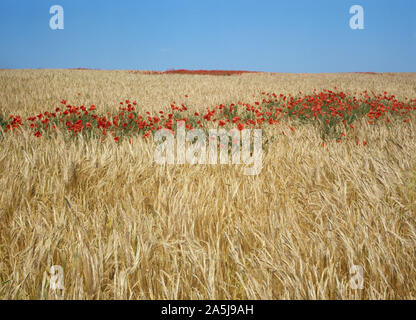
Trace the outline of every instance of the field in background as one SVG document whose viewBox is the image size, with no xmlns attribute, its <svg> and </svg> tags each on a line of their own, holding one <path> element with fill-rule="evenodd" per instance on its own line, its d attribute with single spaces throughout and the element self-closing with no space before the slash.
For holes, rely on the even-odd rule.
<svg viewBox="0 0 416 320">
<path fill-rule="evenodd" d="M 251 71 L 231 70 L 198 70 L 176 69 L 170 69 L 172 70 L 160 71 L 149 71 L 133 70 L 128 72 L 131 73 L 136 74 L 159 75 L 166 74 L 199 75 L 221 76 L 225 76 L 240 75 L 248 73 L 256 73 Z"/>
<path fill-rule="evenodd" d="M 301 126 L 291 133 L 288 122 L 269 130 L 268 135 L 277 137 L 268 147 L 263 156 L 263 168 L 259 176 L 245 176 L 240 165 L 174 165 L 163 167 L 153 162 L 155 144 L 140 137 L 117 144 L 111 141 L 81 140 L 77 143 L 58 139 L 38 139 L 28 132 L 0 136 L 0 298 L 54 298 L 45 275 L 53 264 L 63 266 L 65 278 L 65 298 L 96 299 L 124 298 L 143 299 L 399 299 L 416 297 L 416 157 L 415 124 L 413 119 L 408 125 L 374 126 L 363 123 L 353 137 L 340 144 L 331 141 L 322 149 L 320 133 L 311 126 Z M 198 113 L 220 103 L 254 102 L 262 91 L 287 94 L 334 88 L 353 92 L 365 90 L 395 94 L 400 99 L 416 97 L 416 74 L 284 74 L 250 73 L 227 76 L 176 74 L 143 74 L 124 71 L 72 70 L 0 70 L 0 113 L 4 119 L 11 113 L 25 117 L 58 107 L 63 98 L 76 105 L 95 105 L 104 112 L 118 111 L 120 100 L 137 100 L 137 107 L 150 111 L 169 110 L 171 102 L 185 103 Z M 355 264 L 364 268 L 364 288 L 360 290 L 351 289 L 349 270 Z M 368 143 L 356 146 L 355 138 Z M 290 133 L 282 137 L 282 129 Z"/>
</svg>

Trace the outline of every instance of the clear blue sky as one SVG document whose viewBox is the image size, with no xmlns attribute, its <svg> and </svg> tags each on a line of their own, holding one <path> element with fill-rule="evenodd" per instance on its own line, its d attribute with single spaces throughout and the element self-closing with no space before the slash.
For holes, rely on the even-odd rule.
<svg viewBox="0 0 416 320">
<path fill-rule="evenodd" d="M 190 69 L 232 69 L 277 72 L 340 72 L 363 71 L 386 72 L 416 72 L 416 0 L 170 0 L 53 0 L 0 0 L 0 68 L 75 68 L 162 70 L 183 68 Z M 349 26 L 349 7 L 359 3 L 364 9 L 364 30 L 352 30 Z M 49 26 L 50 15 L 49 8 L 56 4 L 64 8 L 64 30 L 51 30 Z"/>
</svg>

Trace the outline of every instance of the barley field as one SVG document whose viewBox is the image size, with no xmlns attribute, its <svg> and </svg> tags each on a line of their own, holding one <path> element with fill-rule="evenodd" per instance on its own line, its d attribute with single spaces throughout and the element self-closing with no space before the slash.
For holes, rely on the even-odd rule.
<svg viewBox="0 0 416 320">
<path fill-rule="evenodd" d="M 263 151 L 262 170 L 257 176 L 243 175 L 244 165 L 157 165 L 154 160 L 155 142 L 138 135 L 118 142 L 81 137 L 77 140 L 63 139 L 59 134 L 52 138 L 37 138 L 29 128 L 0 134 L 0 299 L 373 299 L 416 299 L 416 155 L 415 116 L 407 123 L 372 126 L 364 120 L 340 143 L 329 139 L 324 146 L 318 129 L 310 124 L 288 129 L 293 125 L 290 119 L 264 130 L 264 136 L 274 137 Z M 172 103 L 185 103 L 192 112 L 202 112 L 215 105 L 242 102 L 253 104 L 263 91 L 284 94 L 308 93 L 336 87 L 340 90 L 387 92 L 402 100 L 416 98 L 416 73 L 277 74 L 258 73 L 224 76 L 173 74 L 150 74 L 122 71 L 78 70 L 0 70 L 0 113 L 2 121 L 17 113 L 24 119 L 40 112 L 60 107 L 62 98 L 75 105 L 94 105 L 103 112 L 117 112 L 120 102 L 129 99 L 137 101 L 137 109 L 153 112 L 169 111 Z M 62 266 L 64 289 L 57 294 L 50 286 L 52 266 Z M 354 288 L 350 280 L 358 275 L 350 272 L 354 266 L 362 267 L 362 288 Z"/>
</svg>

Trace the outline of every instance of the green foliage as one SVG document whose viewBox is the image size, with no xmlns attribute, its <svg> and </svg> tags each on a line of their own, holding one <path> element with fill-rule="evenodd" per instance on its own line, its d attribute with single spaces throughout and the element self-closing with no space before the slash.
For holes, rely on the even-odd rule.
<svg viewBox="0 0 416 320">
<path fill-rule="evenodd" d="M 4 119 L 3 115 L 0 112 L 0 136 L 1 138 L 4 134 L 3 132 L 8 124 L 8 121 Z"/>
<path fill-rule="evenodd" d="M 5 120 L 4 116 L 0 113 L 0 127 L 3 129 L 7 126 L 8 122 L 9 121 Z"/>
</svg>

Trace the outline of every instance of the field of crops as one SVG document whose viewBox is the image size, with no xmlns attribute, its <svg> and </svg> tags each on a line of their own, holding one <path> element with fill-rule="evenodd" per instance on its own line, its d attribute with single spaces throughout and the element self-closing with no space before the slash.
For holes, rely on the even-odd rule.
<svg viewBox="0 0 416 320">
<path fill-rule="evenodd" d="M 178 70 L 165 72 L 82 70 L 0 70 L 0 299 L 53 299 L 57 297 L 50 284 L 51 266 L 62 266 L 65 299 L 416 299 L 416 73 L 277 74 L 218 70 L 214 72 Z M 262 170 L 256 175 L 244 175 L 245 164 L 157 164 L 153 158 L 157 144 L 153 139 L 155 132 L 162 128 L 177 136 L 177 121 L 183 121 L 188 131 L 218 128 L 229 130 L 262 129 Z M 353 265 L 363 269 L 363 285 L 357 289 L 351 283 Z"/>
</svg>

